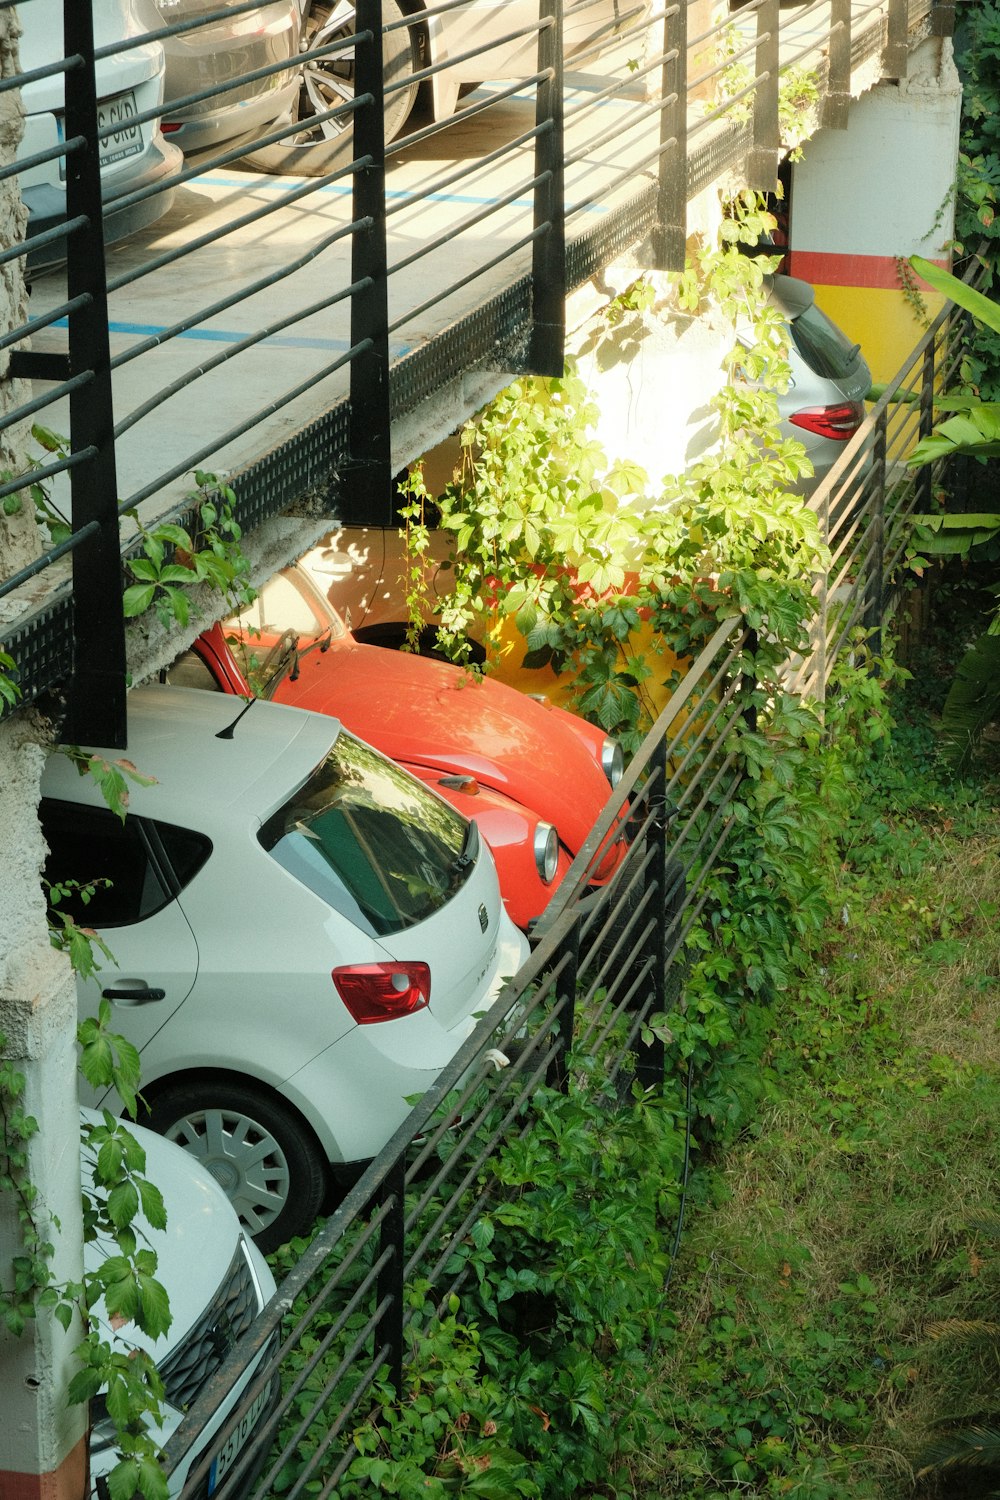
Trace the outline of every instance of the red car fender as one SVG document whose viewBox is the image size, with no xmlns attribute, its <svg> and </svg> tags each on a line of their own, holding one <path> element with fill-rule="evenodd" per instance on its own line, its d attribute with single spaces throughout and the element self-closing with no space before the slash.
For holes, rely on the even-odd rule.
<svg viewBox="0 0 1000 1500">
<path fill-rule="evenodd" d="M 481 836 L 488 846 L 495 862 L 504 906 L 514 924 L 523 930 L 544 911 L 572 863 L 568 852 L 560 846 L 555 879 L 549 884 L 544 883 L 539 874 L 533 850 L 534 832 L 540 820 L 533 813 L 491 789 L 481 788 L 473 795 L 456 787 L 441 784 L 440 773 L 420 766 L 399 762 L 404 768 L 447 801 L 463 816 L 476 822 Z"/>
</svg>

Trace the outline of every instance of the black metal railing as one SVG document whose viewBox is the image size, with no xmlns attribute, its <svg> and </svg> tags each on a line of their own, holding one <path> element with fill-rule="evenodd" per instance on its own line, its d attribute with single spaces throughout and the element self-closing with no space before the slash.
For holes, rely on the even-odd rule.
<svg viewBox="0 0 1000 1500">
<path fill-rule="evenodd" d="M 533 1100 L 540 1087 L 565 1089 L 572 1056 L 601 1055 L 602 1077 L 659 1089 L 675 1068 L 656 1020 L 685 1007 L 685 952 L 728 867 L 743 769 L 737 730 L 757 727 L 756 636 L 734 619 L 722 624 L 687 669 L 534 932 L 537 944 L 530 958 L 442 1075 L 313 1240 L 261 1317 L 184 1420 L 167 1450 L 169 1465 L 202 1444 L 205 1425 L 236 1377 L 260 1362 L 237 1411 L 209 1446 L 213 1451 L 273 1379 L 282 1378 L 282 1395 L 251 1435 L 237 1462 L 255 1500 L 265 1500 L 281 1473 L 281 1495 L 331 1494 L 356 1456 L 349 1436 L 371 1407 L 378 1384 L 402 1390 L 414 1284 L 425 1286 L 430 1310 L 463 1293 L 468 1265 L 456 1251 L 495 1204 L 496 1185 L 486 1168 L 518 1135 L 531 1129 Z M 910 516 L 926 502 L 940 474 L 906 465 L 914 441 L 928 430 L 933 392 L 953 374 L 960 324 L 946 307 L 929 327 L 811 502 L 832 557 L 829 571 L 816 581 L 817 611 L 811 653 L 786 667 L 785 686 L 820 706 L 839 663 L 860 647 L 876 653 L 901 595 Z M 593 883 L 610 838 L 627 830 L 627 849 L 609 880 Z M 212 1459 L 209 1451 L 193 1468 L 183 1498 L 194 1497 Z M 281 1345 L 268 1359 L 260 1356 L 275 1338 Z M 497 1051 L 511 1062 L 495 1072 Z"/>
<path fill-rule="evenodd" d="M 353 38 L 304 33 L 304 51 L 249 71 L 243 83 L 349 65 L 354 96 L 318 109 L 318 127 L 348 126 L 310 175 L 269 176 L 245 165 L 290 149 L 299 122 L 279 122 L 185 162 L 157 136 L 138 183 L 101 176 L 120 122 L 99 117 L 102 68 L 115 52 L 134 60 L 253 8 L 249 1 L 94 49 L 86 0 L 64 0 L 65 56 L 2 82 L 5 89 L 21 86 L 33 144 L 0 174 L 20 178 L 35 213 L 23 245 L 0 248 L 0 260 L 25 260 L 32 280 L 31 320 L 0 335 L 12 375 L 35 383 L 0 420 L 0 432 L 28 419 L 67 433 L 66 451 L 4 481 L 0 498 L 26 496 L 29 483 L 49 484 L 74 533 L 0 586 L 0 598 L 11 595 L 2 642 L 15 660 L 24 702 L 55 688 L 69 692 L 70 732 L 82 740 L 121 744 L 125 727 L 120 553 L 136 541 L 134 514 L 145 527 L 164 517 L 191 523 L 190 473 L 198 467 L 226 474 L 237 496 L 236 518 L 247 531 L 303 499 L 343 522 L 391 524 L 393 471 L 420 451 L 416 425 L 401 449 L 401 422 L 472 374 L 550 373 L 561 369 L 565 295 L 626 249 L 648 238 L 650 263 L 663 269 L 682 265 L 689 197 L 728 171 L 771 187 L 779 155 L 777 99 L 781 72 L 808 64 L 821 90 L 841 99 L 852 67 L 879 54 L 899 68 L 901 47 L 948 20 L 940 0 L 835 1 L 824 22 L 816 5 L 779 10 L 777 0 L 757 0 L 732 12 L 703 0 L 678 0 L 657 14 L 639 1 L 596 24 L 594 3 L 543 0 L 536 16 L 499 35 L 451 32 L 470 7 L 452 0 L 383 20 L 379 0 L 360 0 Z M 385 140 L 385 110 L 425 90 L 450 99 L 466 81 L 489 77 L 455 114 L 427 123 L 416 110 L 397 139 Z M 171 115 L 211 107 L 242 81 L 229 76 L 173 97 Z M 149 133 L 164 109 L 157 100 L 131 109 L 129 131 Z M 65 110 L 36 103 L 40 84 L 64 78 Z M 410 63 L 386 79 L 382 59 L 402 51 Z M 59 570 L 67 552 L 74 559 L 72 583 Z M 40 0 L 20 0 L 25 20 Z"/>
</svg>

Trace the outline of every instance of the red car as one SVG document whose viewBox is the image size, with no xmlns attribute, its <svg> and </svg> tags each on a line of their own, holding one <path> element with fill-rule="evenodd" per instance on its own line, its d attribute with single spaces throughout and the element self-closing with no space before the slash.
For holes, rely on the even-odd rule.
<svg viewBox="0 0 1000 1500">
<path fill-rule="evenodd" d="M 525 930 L 540 915 L 599 816 L 623 769 L 621 747 L 578 716 L 488 679 L 476 681 L 456 667 L 437 660 L 358 643 L 302 569 L 291 567 L 274 576 L 240 618 L 208 629 L 166 674 L 171 682 L 266 698 L 331 715 L 441 794 L 466 817 L 474 819 L 493 853 L 505 906 L 515 924 Z M 601 884 L 610 877 L 625 852 L 623 835 L 610 840 L 594 876 Z"/>
</svg>

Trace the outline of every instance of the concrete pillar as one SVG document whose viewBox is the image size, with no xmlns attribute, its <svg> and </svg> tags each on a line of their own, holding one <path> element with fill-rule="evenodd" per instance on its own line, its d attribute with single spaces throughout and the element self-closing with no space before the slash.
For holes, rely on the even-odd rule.
<svg viewBox="0 0 1000 1500">
<path fill-rule="evenodd" d="M 44 760 L 43 725 L 24 710 L 0 724 L 0 1002 L 0 1030 L 7 1040 L 2 1053 L 25 1075 L 24 1108 L 40 1125 L 29 1145 L 28 1177 L 39 1193 L 34 1208 L 35 1220 L 47 1229 L 56 1251 L 50 1265 L 57 1281 L 79 1280 L 82 1272 L 82 1231 L 75 1033 L 76 1009 L 75 987 L 67 960 L 49 946 L 39 872 L 45 850 L 36 814 L 39 778 Z M 75 1368 L 72 1352 L 81 1335 L 79 1326 L 66 1332 L 44 1308 L 17 1338 L 0 1326 L 0 1497 L 4 1500 L 80 1500 L 86 1491 L 85 1408 L 67 1404 L 67 1387 Z M 14 1197 L 6 1191 L 0 1200 L 0 1287 L 11 1286 L 11 1258 L 21 1252 L 21 1238 Z"/>
<path fill-rule="evenodd" d="M 790 273 L 814 284 L 820 306 L 852 339 L 861 342 L 875 381 L 888 380 L 896 373 L 922 332 L 921 319 L 905 295 L 898 262 L 916 252 L 947 267 L 953 227 L 953 193 L 959 144 L 961 89 L 953 61 L 950 40 L 931 38 L 911 53 L 906 79 L 882 82 L 851 103 L 846 131 L 822 130 L 804 147 L 804 160 L 793 165 L 790 201 Z M 921 295 L 930 317 L 940 311 L 941 299 L 921 284 Z"/>
<path fill-rule="evenodd" d="M 27 1176 L 38 1192 L 33 1211 L 37 1222 L 48 1230 L 56 1251 L 51 1266 L 57 1281 L 79 1280 L 82 1272 L 82 1234 L 75 1033 L 75 988 L 68 962 L 50 947 L 39 873 L 46 853 L 36 813 L 47 731 L 41 718 L 22 709 L 0 723 L 0 1030 L 6 1039 L 2 1054 L 25 1076 L 23 1106 L 41 1127 L 29 1144 Z M 66 1331 L 44 1309 L 17 1338 L 0 1325 L 0 1500 L 80 1500 L 86 1491 L 85 1410 L 67 1405 L 67 1389 L 80 1328 Z M 30 498 L 20 509 L 0 517 L 0 578 L 8 577 L 37 554 L 39 543 Z M 12 1285 L 12 1258 L 22 1250 L 15 1195 L 0 1194 L 0 1288 Z M 0 330 L 21 324 L 26 316 L 26 299 L 17 262 L 0 267 Z M 0 182 L 0 244 L 16 243 L 24 220 L 14 181 Z M 16 94 L 0 94 L 0 164 L 12 160 L 21 134 Z M 8 9 L 0 11 L 0 74 L 16 71 L 16 16 Z M 26 431 L 13 429 L 0 438 L 0 468 L 23 469 Z M 0 412 L 11 410 L 25 395 L 6 375 L 6 355 L 0 356 Z"/>
</svg>

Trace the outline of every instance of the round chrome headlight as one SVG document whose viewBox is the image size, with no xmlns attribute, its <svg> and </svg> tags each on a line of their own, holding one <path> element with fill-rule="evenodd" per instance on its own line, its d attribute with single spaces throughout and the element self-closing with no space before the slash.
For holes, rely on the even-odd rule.
<svg viewBox="0 0 1000 1500">
<path fill-rule="evenodd" d="M 555 877 L 558 867 L 559 845 L 557 832 L 554 826 L 545 822 L 539 822 L 536 827 L 533 843 L 534 857 L 540 878 L 546 884 L 550 884 Z"/>
<path fill-rule="evenodd" d="M 606 738 L 603 743 L 601 759 L 604 772 L 612 788 L 618 784 L 624 773 L 624 757 L 621 745 L 611 738 Z"/>
</svg>

